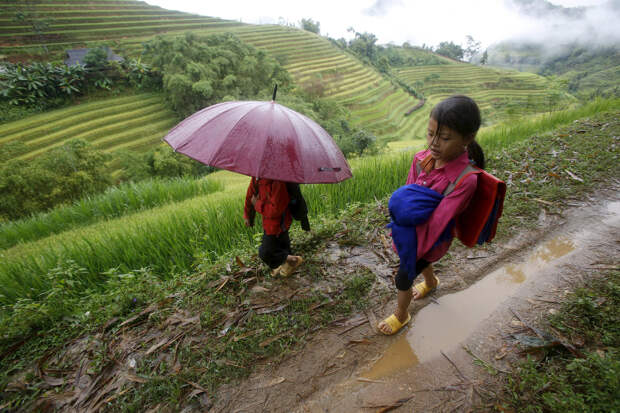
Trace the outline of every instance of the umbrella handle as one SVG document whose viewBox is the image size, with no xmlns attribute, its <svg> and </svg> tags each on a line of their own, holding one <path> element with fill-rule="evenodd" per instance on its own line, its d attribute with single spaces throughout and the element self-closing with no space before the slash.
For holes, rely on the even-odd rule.
<svg viewBox="0 0 620 413">
<path fill-rule="evenodd" d="M 276 99 L 277 88 L 277 84 L 275 84 L 274 90 L 273 92 L 272 101 L 275 101 Z"/>
</svg>

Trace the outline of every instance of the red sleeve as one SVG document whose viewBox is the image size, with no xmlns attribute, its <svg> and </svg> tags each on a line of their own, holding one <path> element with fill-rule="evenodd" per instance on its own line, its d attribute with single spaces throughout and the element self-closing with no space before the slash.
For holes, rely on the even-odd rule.
<svg viewBox="0 0 620 413">
<path fill-rule="evenodd" d="M 260 199 L 256 202 L 255 207 L 256 211 L 266 218 L 276 218 L 282 216 L 286 209 L 289 203 L 289 196 L 284 182 L 280 181 L 273 181 L 270 186 L 270 190 L 266 199 Z"/>
<path fill-rule="evenodd" d="M 426 152 L 427 151 L 422 151 L 415 154 L 408 175 L 406 183 L 407 185 L 412 184 L 414 184 L 418 174 L 417 171 L 417 164 Z"/>
<path fill-rule="evenodd" d="M 415 156 L 411 165 L 410 169 L 406 182 L 407 185 L 415 183 L 415 181 L 417 177 L 417 170 L 416 166 L 417 160 Z"/>
<path fill-rule="evenodd" d="M 443 198 L 438 206 L 433 212 L 430 217 L 425 223 L 416 226 L 417 242 L 417 257 L 423 257 L 434 245 L 450 221 L 465 210 L 469 203 L 475 191 L 477 184 L 477 174 L 472 174 L 464 178 L 460 185 L 447 196 Z"/>
<path fill-rule="evenodd" d="M 250 217 L 250 211 L 254 208 L 251 203 L 251 199 L 254 194 L 254 189 L 256 185 L 256 182 L 254 177 L 252 177 L 246 193 L 246 197 L 244 207 L 244 219 L 249 219 Z"/>
</svg>

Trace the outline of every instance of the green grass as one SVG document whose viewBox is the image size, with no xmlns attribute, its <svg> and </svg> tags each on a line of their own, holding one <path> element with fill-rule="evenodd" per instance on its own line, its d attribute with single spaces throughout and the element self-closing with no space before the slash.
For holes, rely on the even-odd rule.
<svg viewBox="0 0 620 413">
<path fill-rule="evenodd" d="M 61 207 L 23 220 L 13 221 L 0 225 L 0 249 L 7 249 L 19 243 L 29 242 L 78 227 L 86 226 L 98 221 L 107 220 L 150 209 L 159 206 L 184 200 L 193 197 L 208 194 L 222 189 L 222 185 L 215 181 L 209 180 L 198 180 L 191 178 L 177 178 L 161 180 L 149 180 L 136 183 L 126 183 L 107 190 L 103 193 L 82 199 L 70 206 Z"/>
<path fill-rule="evenodd" d="M 618 395 L 620 383 L 620 272 L 616 271 L 602 274 L 588 274 L 588 284 L 576 290 L 567 298 L 558 314 L 546 321 L 563 334 L 570 344 L 578 340 L 584 342 L 584 358 L 576 358 L 567 351 L 557 350 L 550 350 L 543 360 L 537 361 L 531 358 L 518 364 L 506 380 L 502 395 L 496 406 L 498 411 L 517 411 L 527 413 L 547 412 L 551 413 L 584 412 L 613 412 L 620 411 L 620 399 Z"/>
<path fill-rule="evenodd" d="M 277 356 L 302 343 L 316 328 L 366 306 L 369 291 L 374 282 L 374 275 L 362 267 L 353 276 L 347 275 L 342 286 L 338 278 L 325 277 L 321 262 L 312 256 L 322 249 L 324 239 L 340 230 L 343 222 L 355 223 L 343 240 L 352 236 L 358 238 L 374 227 L 380 214 L 364 214 L 365 221 L 360 221 L 360 207 L 352 205 L 337 217 L 313 220 L 313 233 L 295 234 L 296 247 L 307 259 L 304 269 L 304 280 L 310 283 L 323 282 L 336 283 L 332 291 L 313 291 L 301 292 L 287 299 L 285 307 L 275 312 L 262 314 L 248 308 L 255 296 L 249 297 L 245 287 L 251 279 L 237 277 L 221 289 L 213 287 L 222 283 L 219 279 L 230 267 L 231 258 L 237 255 L 248 265 L 256 266 L 256 257 L 251 257 L 254 246 L 233 249 L 215 263 L 199 263 L 197 273 L 177 273 L 168 278 L 162 279 L 149 269 L 128 272 L 110 271 L 107 275 L 107 288 L 102 291 L 90 290 L 88 295 L 76 293 L 74 286 L 80 282 L 83 269 L 70 262 L 51 271 L 56 280 L 50 300 L 52 308 L 31 302 L 23 302 L 19 310 L 23 316 L 14 320 L 18 322 L 30 317 L 38 318 L 40 325 L 45 325 L 55 310 L 72 312 L 78 315 L 68 324 L 69 318 L 39 337 L 32 339 L 0 361 L 0 391 L 4 390 L 6 384 L 12 374 L 23 369 L 32 355 L 62 345 L 63 341 L 76 334 L 92 333 L 104 322 L 128 318 L 149 303 L 156 303 L 157 311 L 149 315 L 147 323 L 159 324 L 174 311 L 190 311 L 200 316 L 200 324 L 189 328 L 197 328 L 202 338 L 200 345 L 192 349 L 183 345 L 178 354 L 183 370 L 172 377 L 167 376 L 167 368 L 158 363 L 157 355 L 142 358 L 135 371 L 138 375 L 152 378 L 143 386 L 133 388 L 125 395 L 105 408 L 109 411 L 143 411 L 144 406 L 154 404 L 164 398 L 174 405 L 184 403 L 184 390 L 179 393 L 179 387 L 189 380 L 207 388 L 213 395 L 221 383 L 245 376 L 259 358 Z M 100 374 L 109 360 L 106 346 L 95 345 L 91 353 L 93 362 L 88 369 L 90 375 Z M 26 404 L 40 395 L 35 388 L 28 386 L 27 392 L 7 394 L 8 406 L 15 407 Z M 223 340 L 220 335 L 222 318 L 236 310 L 249 311 L 242 321 L 232 326 Z M 282 281 L 266 278 L 259 272 L 260 284 L 268 286 Z M 0 349 L 4 350 L 8 342 L 0 338 Z M 115 335 L 118 328 L 113 321 L 110 333 Z M 275 293 L 269 296 L 275 301 L 282 297 Z M 168 297 L 175 290 L 176 299 L 172 301 Z M 235 264 L 232 272 L 242 269 Z M 190 329 L 183 328 L 187 334 L 192 334 Z"/>
<path fill-rule="evenodd" d="M 195 198 L 87 227 L 66 232 L 32 243 L 17 246 L 0 253 L 0 277 L 2 281 L 0 302 L 7 304 L 23 297 L 33 298 L 50 287 L 38 277 L 57 265 L 59 259 L 70 259 L 88 271 L 88 285 L 96 286 L 101 280 L 101 273 L 118 266 L 124 271 L 147 265 L 163 273 L 190 266 L 197 251 L 202 251 L 213 259 L 236 245 L 253 242 L 253 235 L 258 229 L 246 229 L 241 218 L 244 190 L 234 193 L 218 193 Z M 385 196 L 400 184 L 410 161 L 408 154 L 360 160 L 354 170 L 355 178 L 338 185 L 308 185 L 304 190 L 312 214 L 333 213 L 354 201 L 367 201 Z"/>
<path fill-rule="evenodd" d="M 504 139 L 503 144 L 491 144 L 491 140 L 482 139 L 482 146 L 489 149 L 487 153 L 493 154 L 488 157 L 486 169 L 505 180 L 508 186 L 504 207 L 503 223 L 499 228 L 498 233 L 509 235 L 517 229 L 534 228 L 538 225 L 537 220 L 523 218 L 530 216 L 537 216 L 541 208 L 540 201 L 549 203 L 544 207 L 551 213 L 559 213 L 567 200 L 579 198 L 593 187 L 605 186 L 609 176 L 615 176 L 620 173 L 617 138 L 620 126 L 617 121 L 618 108 L 616 104 L 616 109 L 604 114 L 594 111 L 585 116 L 580 116 L 574 111 L 566 111 L 573 115 L 560 119 L 553 119 L 556 125 L 554 129 L 547 123 L 550 119 L 539 122 L 537 130 L 533 129 L 522 135 L 516 133 L 508 137 L 495 135 L 497 139 Z M 527 184 L 527 190 L 515 191 L 510 188 L 521 183 Z M 513 154 L 508 154 L 504 148 L 512 148 Z M 575 124 L 573 116 L 583 120 Z M 595 108 L 597 104 L 591 104 L 590 111 Z M 537 125 L 535 120 L 531 126 Z M 521 136 L 530 138 L 525 140 Z"/>
<path fill-rule="evenodd" d="M 494 151 L 501 150 L 501 148 L 535 134 L 540 134 L 554 129 L 561 125 L 565 125 L 575 120 L 601 112 L 612 110 L 616 110 L 620 105 L 620 99 L 597 99 L 578 108 L 568 110 L 548 113 L 537 116 L 526 122 L 505 122 L 489 128 L 486 128 L 479 133 L 478 140 L 487 150 Z"/>
</svg>

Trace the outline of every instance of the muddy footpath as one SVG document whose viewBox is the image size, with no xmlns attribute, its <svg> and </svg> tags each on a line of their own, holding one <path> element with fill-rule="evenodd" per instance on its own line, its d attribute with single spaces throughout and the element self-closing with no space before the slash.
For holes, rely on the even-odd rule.
<svg viewBox="0 0 620 413">
<path fill-rule="evenodd" d="M 240 383 L 220 386 L 216 403 L 210 412 L 371 412 L 384 411 L 423 412 L 462 412 L 478 410 L 489 403 L 490 391 L 515 361 L 523 358 L 517 338 L 545 315 L 557 311 L 564 296 L 578 286 L 588 282 L 589 275 L 597 269 L 617 265 L 620 247 L 620 185 L 615 181 L 609 189 L 578 202 L 567 202 L 562 214 L 549 214 L 541 207 L 537 229 L 515 233 L 509 240 L 470 250 L 454 243 L 449 255 L 436 268 L 441 284 L 435 294 L 411 304 L 412 322 L 395 336 L 385 337 L 376 330 L 376 323 L 394 310 L 396 295 L 391 280 L 397 258 L 381 234 L 367 246 L 342 247 L 331 242 L 321 258 L 326 264 L 353 271 L 361 266 L 376 274 L 377 281 L 370 293 L 373 305 L 368 311 L 340 320 L 317 332 L 301 350 L 281 360 L 260 362 L 250 377 Z"/>
</svg>

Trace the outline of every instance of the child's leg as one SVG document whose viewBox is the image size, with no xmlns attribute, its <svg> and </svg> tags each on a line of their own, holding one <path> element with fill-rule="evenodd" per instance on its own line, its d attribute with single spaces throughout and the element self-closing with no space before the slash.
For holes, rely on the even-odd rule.
<svg viewBox="0 0 620 413">
<path fill-rule="evenodd" d="M 286 243 L 288 239 L 288 233 L 283 233 L 278 236 L 274 235 L 268 235 L 264 232 L 263 235 L 262 242 L 259 248 L 259 256 L 269 267 L 273 269 L 278 267 L 286 261 L 289 252 L 281 246 Z M 281 237 L 285 234 L 284 238 Z"/>
<path fill-rule="evenodd" d="M 397 300 L 397 308 L 394 313 L 398 319 L 401 323 L 406 321 L 409 315 L 408 312 L 408 308 L 411 302 L 412 298 L 412 286 L 410 288 L 404 291 L 400 290 L 398 291 Z"/>
<path fill-rule="evenodd" d="M 397 307 L 394 314 L 400 323 L 404 323 L 409 317 L 408 308 L 412 298 L 412 290 L 413 280 L 409 280 L 408 273 L 400 268 L 394 280 L 395 281 L 395 285 L 398 291 L 397 298 Z M 392 328 L 384 319 L 378 325 L 378 327 L 383 333 L 388 335 L 393 333 Z"/>
<path fill-rule="evenodd" d="M 437 285 L 437 279 L 434 274 L 432 264 L 429 263 L 427 267 L 422 270 L 422 274 L 424 277 L 424 281 L 429 289 L 434 289 Z M 413 299 L 415 300 L 421 298 L 420 294 L 418 290 L 414 288 L 413 291 Z"/>
<path fill-rule="evenodd" d="M 279 238 L 280 245 L 279 246 L 286 254 L 286 262 L 294 266 L 297 262 L 299 257 L 294 255 L 291 248 L 290 236 L 288 231 L 284 231 Z"/>
<path fill-rule="evenodd" d="M 282 265 L 280 272 L 281 275 L 286 276 L 290 275 L 302 264 L 303 260 L 300 256 L 294 255 L 292 253 L 288 231 L 284 231 L 283 234 L 281 247 L 283 251 L 285 251 L 287 255 L 286 256 L 285 261 Z"/>
<path fill-rule="evenodd" d="M 413 279 L 410 280 L 406 271 L 399 269 L 399 270 L 395 278 L 395 284 L 398 290 L 397 301 L 397 307 L 394 314 L 400 323 L 406 322 L 409 317 L 408 308 L 416 291 L 412 288 L 413 284 Z M 430 271 L 432 277 L 432 265 L 428 262 L 422 259 L 416 263 L 416 275 L 422 272 L 426 278 L 426 273 Z M 378 327 L 384 334 L 392 334 L 392 329 L 384 320 L 379 323 Z"/>
</svg>

